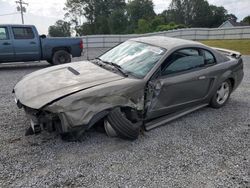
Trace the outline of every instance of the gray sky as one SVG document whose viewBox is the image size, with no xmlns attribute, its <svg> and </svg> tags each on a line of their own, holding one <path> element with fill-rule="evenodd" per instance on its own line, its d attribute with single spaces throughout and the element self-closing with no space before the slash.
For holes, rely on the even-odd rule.
<svg viewBox="0 0 250 188">
<path fill-rule="evenodd" d="M 47 34 L 47 30 L 48 26 L 54 24 L 57 19 L 63 19 L 64 15 L 63 8 L 66 0 L 26 0 L 24 1 L 30 4 L 27 8 L 27 12 L 25 15 L 25 24 L 33 24 L 37 26 L 39 33 L 43 33 Z M 250 0 L 208 0 L 209 3 L 219 6 L 223 6 L 227 9 L 229 13 L 233 13 L 241 20 L 246 16 L 250 15 Z M 16 7 L 15 0 L 0 0 L 0 15 L 12 13 L 16 13 Z M 0 24 L 5 23 L 21 23 L 20 14 L 14 14 L 16 15 L 0 16 Z M 169 4 L 172 0 L 153 0 L 155 5 L 155 12 L 159 13 L 168 8 Z"/>
</svg>

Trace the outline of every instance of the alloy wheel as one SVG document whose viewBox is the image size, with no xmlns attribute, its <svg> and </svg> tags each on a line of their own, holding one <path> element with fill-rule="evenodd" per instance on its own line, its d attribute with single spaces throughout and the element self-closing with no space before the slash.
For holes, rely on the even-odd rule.
<svg viewBox="0 0 250 188">
<path fill-rule="evenodd" d="M 229 96 L 230 92 L 230 87 L 228 82 L 223 82 L 220 87 L 217 91 L 217 95 L 216 99 L 217 103 L 221 105 L 226 102 Z"/>
</svg>

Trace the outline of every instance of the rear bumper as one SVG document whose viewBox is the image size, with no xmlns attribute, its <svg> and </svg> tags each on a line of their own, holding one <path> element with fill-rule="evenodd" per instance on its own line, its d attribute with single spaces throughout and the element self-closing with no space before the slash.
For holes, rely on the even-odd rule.
<svg viewBox="0 0 250 188">
<path fill-rule="evenodd" d="M 79 57 L 83 56 L 85 52 L 84 49 L 80 49 L 80 50 L 74 52 L 72 51 L 71 53 L 72 57 Z"/>
</svg>

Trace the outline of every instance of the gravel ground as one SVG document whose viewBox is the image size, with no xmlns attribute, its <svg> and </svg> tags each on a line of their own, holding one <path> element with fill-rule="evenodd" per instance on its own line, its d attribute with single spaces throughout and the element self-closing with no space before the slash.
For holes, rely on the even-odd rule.
<svg viewBox="0 0 250 188">
<path fill-rule="evenodd" d="M 36 63 L 6 64 L 0 66 L 0 106 L 0 187 L 250 187 L 250 166 L 249 162 L 250 151 L 249 147 L 250 137 L 250 57 L 244 57 L 245 63 L 245 78 L 240 87 L 232 94 L 231 99 L 227 105 L 221 109 L 204 108 L 163 126 L 141 135 L 138 140 L 131 142 L 116 138 L 108 138 L 105 134 L 94 131 L 86 133 L 83 142 L 63 142 L 58 135 L 44 132 L 40 135 L 25 137 L 24 133 L 29 124 L 23 111 L 18 109 L 15 104 L 11 92 L 16 82 L 23 76 L 31 72 L 48 66 L 48 63 Z M 104 50 L 99 48 L 98 53 Z M 90 52 L 93 56 L 97 54 Z"/>
</svg>

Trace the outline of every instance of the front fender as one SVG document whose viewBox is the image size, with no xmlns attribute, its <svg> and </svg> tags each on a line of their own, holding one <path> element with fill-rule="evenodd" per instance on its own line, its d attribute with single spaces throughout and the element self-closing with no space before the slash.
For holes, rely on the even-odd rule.
<svg viewBox="0 0 250 188">
<path fill-rule="evenodd" d="M 80 126 L 85 126 L 85 128 L 89 128 L 88 126 L 95 115 L 104 111 L 108 111 L 116 107 L 129 107 L 138 110 L 144 110 L 144 85 L 140 83 L 135 84 L 129 84 L 125 85 L 121 84 L 117 85 L 110 85 L 110 87 L 106 85 L 105 90 L 102 85 L 98 88 L 93 88 L 76 93 L 60 100 L 52 104 L 45 107 L 44 110 L 49 111 L 58 115 L 65 129 L 64 133 L 72 128 Z"/>
</svg>

